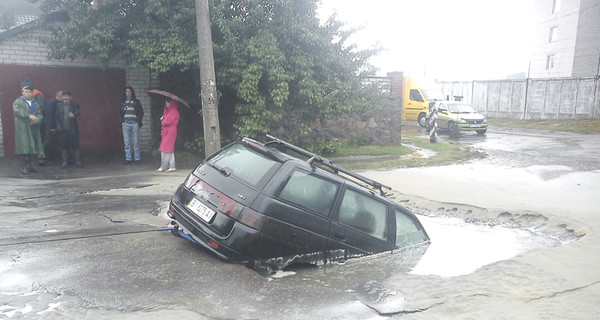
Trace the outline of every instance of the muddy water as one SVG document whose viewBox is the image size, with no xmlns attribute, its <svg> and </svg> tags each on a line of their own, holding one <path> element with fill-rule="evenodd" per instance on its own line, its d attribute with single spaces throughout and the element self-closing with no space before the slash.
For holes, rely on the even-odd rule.
<svg viewBox="0 0 600 320">
<path fill-rule="evenodd" d="M 276 296 L 284 293 L 296 296 L 306 296 L 307 291 L 318 291 L 323 294 L 342 293 L 351 297 L 352 304 L 330 305 L 329 314 L 345 313 L 345 319 L 373 317 L 373 311 L 365 306 L 382 301 L 394 301 L 395 305 L 405 297 L 385 285 L 385 279 L 400 274 L 411 274 L 416 277 L 435 275 L 446 277 L 468 274 L 485 265 L 510 258 L 531 249 L 558 246 L 573 239 L 569 234 L 546 233 L 524 228 L 516 228 L 506 225 L 488 225 L 477 223 L 468 223 L 461 219 L 453 217 L 428 216 L 418 215 L 433 241 L 423 254 L 420 248 L 355 259 L 342 264 L 328 265 L 324 267 L 305 266 L 293 266 L 269 278 L 251 280 L 246 278 L 244 266 L 227 264 L 220 267 L 226 268 L 230 279 L 208 285 L 208 289 L 199 295 L 211 293 L 211 288 L 236 287 L 243 283 L 258 283 L 262 296 Z M 164 318 L 172 317 L 202 319 L 215 319 L 221 316 L 203 308 L 192 310 L 176 305 L 168 307 L 155 302 L 133 301 L 119 301 L 119 296 L 97 296 L 91 291 L 87 293 L 56 289 L 49 291 L 41 284 L 34 282 L 33 287 L 22 284 L 32 283 L 28 275 L 11 271 L 9 262 L 0 260 L 0 294 L 0 318 L 21 319 L 35 318 L 48 319 L 62 318 L 133 319 Z M 250 302 L 258 309 L 266 302 L 248 296 L 240 297 L 240 302 L 226 301 L 233 308 L 243 308 L 243 304 Z M 160 209 L 153 213 L 167 222 L 168 218 L 164 215 L 166 203 L 158 202 Z M 184 284 L 178 291 L 182 294 L 194 289 Z M 218 260 L 209 255 L 207 261 Z M 218 264 L 206 267 L 218 269 Z M 266 318 L 268 313 L 257 313 Z M 293 308 L 306 308 L 301 304 Z M 212 274 L 219 271 L 209 268 Z M 98 307 L 98 305 L 110 305 L 111 307 Z M 188 251 L 194 248 L 186 246 Z M 308 314 L 304 318 L 313 317 Z"/>
<path fill-rule="evenodd" d="M 469 274 L 486 265 L 499 261 L 509 259 L 521 253 L 534 249 L 559 246 L 575 240 L 575 236 L 564 230 L 558 229 L 550 233 L 532 228 L 522 228 L 506 225 L 492 225 L 480 223 L 469 223 L 460 218 L 452 217 L 429 216 L 417 215 L 432 240 L 425 252 L 405 251 L 393 254 L 381 254 L 374 257 L 359 258 L 351 261 L 342 266 L 336 266 L 336 271 L 346 275 L 344 268 L 352 269 L 352 273 L 359 270 L 369 275 L 371 280 L 398 272 L 406 272 L 416 275 L 437 275 L 443 277 L 450 277 Z M 273 278 L 277 279 L 292 276 L 300 272 L 302 279 L 312 278 L 316 281 L 328 282 L 332 286 L 332 275 L 328 273 L 329 280 L 321 279 L 318 271 L 298 270 L 293 266 L 283 271 L 278 272 Z M 371 267 L 375 269 L 385 269 L 383 273 L 368 271 Z"/>
<path fill-rule="evenodd" d="M 427 251 L 411 273 L 419 275 L 436 275 L 447 277 L 469 274 L 481 267 L 495 262 L 508 259 L 528 250 L 547 247 L 553 247 L 571 241 L 571 237 L 566 236 L 561 238 L 551 235 L 528 230 L 503 226 L 492 226 L 467 223 L 458 218 L 418 216 L 431 238 L 431 244 Z"/>
</svg>

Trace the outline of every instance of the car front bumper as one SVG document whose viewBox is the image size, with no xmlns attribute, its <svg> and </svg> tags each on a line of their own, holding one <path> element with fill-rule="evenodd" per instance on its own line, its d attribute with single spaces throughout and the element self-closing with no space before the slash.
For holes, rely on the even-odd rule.
<svg viewBox="0 0 600 320">
<path fill-rule="evenodd" d="M 473 131 L 486 130 L 488 126 L 488 124 L 486 123 L 477 124 L 463 123 L 458 123 L 457 126 L 460 131 Z"/>
</svg>

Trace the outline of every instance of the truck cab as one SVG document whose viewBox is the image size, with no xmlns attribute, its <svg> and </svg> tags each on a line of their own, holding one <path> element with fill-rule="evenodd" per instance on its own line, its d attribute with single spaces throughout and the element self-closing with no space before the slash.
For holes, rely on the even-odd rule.
<svg viewBox="0 0 600 320">
<path fill-rule="evenodd" d="M 426 116 L 429 111 L 429 106 L 430 102 L 445 100 L 441 91 L 432 84 L 431 85 L 417 82 L 414 78 L 404 77 L 403 82 L 403 90 L 402 105 L 403 109 L 402 120 L 416 120 L 421 127 L 426 127 Z"/>
</svg>

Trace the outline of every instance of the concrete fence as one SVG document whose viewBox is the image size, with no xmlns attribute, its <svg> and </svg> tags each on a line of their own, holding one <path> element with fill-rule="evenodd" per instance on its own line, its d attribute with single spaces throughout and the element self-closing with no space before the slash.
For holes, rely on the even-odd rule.
<svg viewBox="0 0 600 320">
<path fill-rule="evenodd" d="M 600 118 L 600 78 L 550 78 L 545 79 L 494 80 L 486 81 L 458 82 L 440 82 L 443 94 L 449 98 L 462 97 L 463 101 L 470 103 L 477 111 L 491 118 L 527 120 L 547 120 L 551 119 L 562 120 L 596 119 Z"/>
</svg>

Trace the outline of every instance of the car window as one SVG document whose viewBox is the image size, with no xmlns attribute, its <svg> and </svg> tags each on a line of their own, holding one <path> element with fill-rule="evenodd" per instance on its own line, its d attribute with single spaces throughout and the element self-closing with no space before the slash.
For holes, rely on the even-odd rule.
<svg viewBox="0 0 600 320">
<path fill-rule="evenodd" d="M 403 247 L 420 243 L 427 241 L 427 237 L 423 230 L 419 228 L 411 218 L 400 210 L 396 209 L 395 211 L 396 223 L 396 246 Z"/>
<path fill-rule="evenodd" d="M 388 224 L 387 219 L 388 206 L 384 203 L 363 194 L 350 189 L 346 189 L 339 211 L 339 222 L 363 232 L 383 240 L 387 240 L 387 228 Z"/>
<path fill-rule="evenodd" d="M 476 112 L 470 107 L 472 106 L 465 104 L 453 104 L 449 106 L 450 110 L 450 112 L 455 113 L 472 113 Z"/>
<path fill-rule="evenodd" d="M 234 177 L 252 186 L 256 186 L 270 170 L 279 163 L 255 151 L 248 148 L 241 144 L 234 144 L 208 160 L 209 163 L 215 165 Z"/>
<path fill-rule="evenodd" d="M 421 95 L 418 90 L 412 89 L 410 91 L 410 100 L 423 102 L 424 101 Z"/>
<path fill-rule="evenodd" d="M 304 208 L 308 209 L 325 216 L 328 216 L 332 208 L 339 188 L 339 184 L 333 182 L 312 174 L 303 171 L 295 170 L 287 181 L 279 196 L 280 199 L 287 201 Z"/>
</svg>

